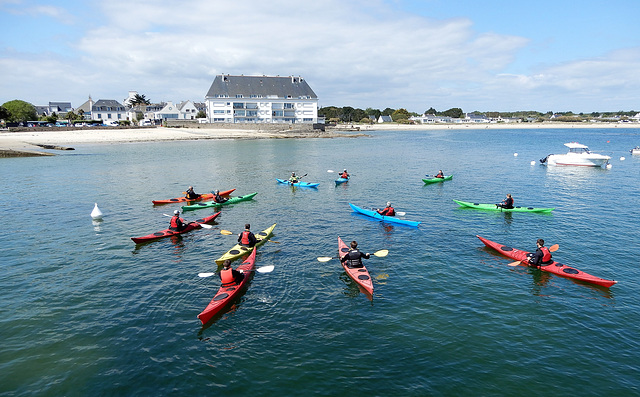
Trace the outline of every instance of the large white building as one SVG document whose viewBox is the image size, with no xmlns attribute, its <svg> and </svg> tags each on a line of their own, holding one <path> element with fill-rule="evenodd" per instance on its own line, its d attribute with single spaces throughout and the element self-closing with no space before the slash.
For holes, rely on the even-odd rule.
<svg viewBox="0 0 640 397">
<path fill-rule="evenodd" d="M 318 123 L 318 99 L 316 95 L 304 79 L 300 77 L 243 76 L 217 75 L 205 97 L 208 119 L 209 123 L 304 123 L 309 124 Z"/>
</svg>

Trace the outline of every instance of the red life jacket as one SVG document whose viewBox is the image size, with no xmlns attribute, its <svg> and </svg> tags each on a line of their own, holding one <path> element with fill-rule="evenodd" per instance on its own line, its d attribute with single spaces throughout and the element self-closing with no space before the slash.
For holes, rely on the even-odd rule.
<svg viewBox="0 0 640 397">
<path fill-rule="evenodd" d="M 235 279 L 233 275 L 233 270 L 230 266 L 230 268 L 226 270 L 225 269 L 221 270 L 220 275 L 222 286 L 229 286 L 235 284 Z"/>
<path fill-rule="evenodd" d="M 241 244 L 245 245 L 249 245 L 250 244 L 249 237 L 250 232 L 248 231 L 243 231 L 241 234 Z"/>
<path fill-rule="evenodd" d="M 179 217 L 177 216 L 173 216 L 171 219 L 170 224 L 170 228 L 175 229 L 179 228 L 178 227 L 178 221 Z"/>
<path fill-rule="evenodd" d="M 540 250 L 543 252 L 542 263 L 547 263 L 551 262 L 552 258 L 552 256 L 548 249 L 549 248 L 542 246 L 544 247 L 540 247 Z"/>
<path fill-rule="evenodd" d="M 386 216 L 395 216 L 395 211 L 393 207 L 388 207 L 382 210 L 381 215 Z"/>
<path fill-rule="evenodd" d="M 344 172 L 340 175 L 341 178 L 348 179 L 349 177 L 348 173 Z"/>
</svg>

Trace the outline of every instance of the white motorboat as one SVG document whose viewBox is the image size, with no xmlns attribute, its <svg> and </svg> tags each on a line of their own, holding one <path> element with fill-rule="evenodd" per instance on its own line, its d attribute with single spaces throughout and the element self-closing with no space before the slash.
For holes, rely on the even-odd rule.
<svg viewBox="0 0 640 397">
<path fill-rule="evenodd" d="M 636 146 L 636 147 L 630 150 L 630 153 L 633 155 L 640 155 L 640 146 Z"/>
<path fill-rule="evenodd" d="M 609 164 L 610 156 L 603 155 L 591 152 L 587 146 L 576 142 L 572 142 L 563 144 L 569 148 L 569 152 L 565 154 L 550 154 L 539 161 L 544 165 L 565 166 L 574 166 L 605 167 Z"/>
</svg>

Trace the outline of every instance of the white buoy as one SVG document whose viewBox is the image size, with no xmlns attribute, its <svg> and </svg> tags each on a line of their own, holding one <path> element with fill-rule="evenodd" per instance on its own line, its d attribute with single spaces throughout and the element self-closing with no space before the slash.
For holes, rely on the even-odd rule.
<svg viewBox="0 0 640 397">
<path fill-rule="evenodd" d="M 535 165 L 535 161 L 531 161 L 530 163 L 531 165 Z"/>
<path fill-rule="evenodd" d="M 606 167 L 606 169 L 611 169 L 612 168 L 612 164 L 607 164 Z"/>
<path fill-rule="evenodd" d="M 103 215 L 103 214 L 99 208 L 98 207 L 97 203 L 96 202 L 93 210 L 91 213 L 91 217 L 94 219 L 102 219 Z"/>
<path fill-rule="evenodd" d="M 518 156 L 518 153 L 515 153 L 513 154 L 515 158 L 516 157 Z"/>
<path fill-rule="evenodd" d="M 623 155 L 621 158 L 620 156 L 620 161 L 624 161 L 625 159 L 625 158 Z"/>
</svg>

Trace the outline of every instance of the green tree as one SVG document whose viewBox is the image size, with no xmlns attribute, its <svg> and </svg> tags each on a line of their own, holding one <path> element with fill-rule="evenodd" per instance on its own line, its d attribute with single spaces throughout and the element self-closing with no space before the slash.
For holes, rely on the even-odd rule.
<svg viewBox="0 0 640 397">
<path fill-rule="evenodd" d="M 201 118 L 206 118 L 207 116 L 206 117 L 206 112 L 202 110 L 198 111 L 198 112 L 196 116 L 196 118 L 200 119 Z"/>
<path fill-rule="evenodd" d="M 397 122 L 400 120 L 408 120 L 410 116 L 410 114 L 406 109 L 402 108 L 400 108 L 392 113 L 391 116 L 393 121 Z"/>
<path fill-rule="evenodd" d="M 432 107 L 431 107 L 423 114 L 428 115 L 437 115 L 438 112 Z"/>
<path fill-rule="evenodd" d="M 376 120 L 379 118 L 382 113 L 380 110 L 371 108 L 367 108 L 366 110 L 365 108 L 365 113 L 369 116 L 374 116 Z"/>
<path fill-rule="evenodd" d="M 137 94 L 135 94 L 133 98 L 129 101 L 129 105 L 133 107 L 135 106 L 142 105 L 148 105 L 151 103 L 150 100 L 146 99 L 145 95 Z"/>
<path fill-rule="evenodd" d="M 382 115 L 387 116 L 391 116 L 395 110 L 396 109 L 388 108 L 387 108 L 382 111 Z"/>
<path fill-rule="evenodd" d="M 31 120 L 38 120 L 37 112 L 35 106 L 30 103 L 20 100 L 14 100 L 6 102 L 2 105 L 10 114 L 6 121 L 13 122 L 25 122 Z"/>
<path fill-rule="evenodd" d="M 443 112 L 442 114 L 445 116 L 453 118 L 459 118 L 463 117 L 464 114 L 461 108 L 452 108 Z"/>
<path fill-rule="evenodd" d="M 9 118 L 10 117 L 10 113 L 4 106 L 0 106 L 0 120 L 5 120 Z"/>
</svg>

